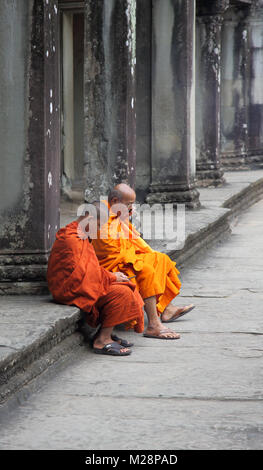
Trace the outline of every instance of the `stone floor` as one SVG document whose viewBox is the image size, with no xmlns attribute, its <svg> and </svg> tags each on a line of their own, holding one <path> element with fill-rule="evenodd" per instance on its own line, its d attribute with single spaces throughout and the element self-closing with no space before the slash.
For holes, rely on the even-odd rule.
<svg viewBox="0 0 263 470">
<path fill-rule="evenodd" d="M 86 345 L 79 348 L 65 364 L 52 375 L 43 373 L 39 386 L 30 399 L 22 401 L 19 407 L 9 412 L 1 423 L 0 449 L 138 449 L 263 449 L 263 423 L 262 419 L 263 381 L 263 236 L 263 199 L 239 217 L 230 238 L 207 252 L 207 256 L 198 260 L 180 274 L 184 286 L 176 303 L 180 305 L 194 301 L 196 308 L 171 326 L 182 335 L 180 340 L 172 341 L 150 339 L 130 332 L 120 332 L 123 336 L 135 342 L 132 356 L 121 358 L 98 356 Z"/>
</svg>

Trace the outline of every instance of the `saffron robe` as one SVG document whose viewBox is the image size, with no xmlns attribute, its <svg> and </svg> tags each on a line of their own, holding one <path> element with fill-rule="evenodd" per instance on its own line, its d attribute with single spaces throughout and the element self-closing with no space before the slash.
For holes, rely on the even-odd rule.
<svg viewBox="0 0 263 470">
<path fill-rule="evenodd" d="M 135 283 L 143 299 L 153 296 L 157 297 L 157 310 L 160 315 L 169 303 L 180 293 L 181 283 L 178 276 L 179 272 L 175 264 L 166 254 L 155 251 L 144 241 L 129 220 L 123 221 L 115 214 L 110 211 L 108 222 L 102 226 L 98 234 L 97 239 L 93 239 L 92 243 L 101 266 L 112 272 L 120 271 L 124 273 L 129 277 L 136 276 L 132 281 Z"/>
<path fill-rule="evenodd" d="M 93 327 L 97 327 L 100 323 L 103 327 L 111 327 L 123 323 L 128 323 L 128 327 L 134 327 L 136 332 L 142 332 L 144 328 L 143 302 L 135 287 L 131 282 L 125 283 L 116 282 L 116 276 L 112 273 L 100 266 L 93 247 L 88 238 L 84 239 L 79 237 L 78 228 L 78 222 L 74 221 L 58 231 L 51 252 L 48 263 L 47 278 L 49 289 L 55 301 L 65 304 L 77 306 L 86 313 L 86 319 L 88 324 Z"/>
</svg>

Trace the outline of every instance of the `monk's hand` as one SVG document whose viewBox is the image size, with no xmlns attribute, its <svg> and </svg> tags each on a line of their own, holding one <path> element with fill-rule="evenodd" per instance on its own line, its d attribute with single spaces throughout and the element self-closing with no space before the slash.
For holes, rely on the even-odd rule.
<svg viewBox="0 0 263 470">
<path fill-rule="evenodd" d="M 125 274 L 121 272 L 117 272 L 113 274 L 117 275 L 116 276 L 116 281 L 119 282 L 128 282 L 129 280 L 128 276 L 125 275 Z"/>
</svg>

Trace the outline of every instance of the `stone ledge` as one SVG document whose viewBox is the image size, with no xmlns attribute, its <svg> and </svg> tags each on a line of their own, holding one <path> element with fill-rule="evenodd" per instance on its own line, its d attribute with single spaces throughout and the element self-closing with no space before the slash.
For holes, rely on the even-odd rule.
<svg viewBox="0 0 263 470">
<path fill-rule="evenodd" d="M 81 315 L 80 310 L 76 307 L 55 304 L 49 296 L 7 296 L 1 298 L 0 319 L 0 403 L 18 390 L 30 380 L 41 373 L 63 354 L 58 353 L 66 347 L 75 347 L 83 341 L 83 336 L 76 332 Z M 54 351 L 53 356 L 49 351 Z"/>
<path fill-rule="evenodd" d="M 2 413 L 3 407 L 8 401 L 8 409 L 10 404 L 8 400 L 12 400 L 11 403 L 18 402 L 25 398 L 26 395 L 31 393 L 31 388 L 28 392 L 25 387 L 29 385 L 31 381 L 35 379 L 48 370 L 49 368 L 67 360 L 71 357 L 72 353 L 83 344 L 83 335 L 79 333 L 75 332 L 68 336 L 62 341 L 55 345 L 50 344 L 47 352 L 46 352 L 37 359 L 32 358 L 32 362 L 27 366 L 29 367 L 22 366 L 22 359 L 20 365 L 19 372 L 15 373 L 6 381 L 0 386 L 0 410 Z M 39 353 L 36 348 L 37 356 Z"/>
<path fill-rule="evenodd" d="M 236 194 L 233 195 L 222 204 L 222 208 L 223 207 L 231 209 L 231 214 L 234 215 L 247 208 L 259 200 L 263 197 L 263 178 L 261 178 L 256 181 L 251 183 L 246 187 Z"/>
<path fill-rule="evenodd" d="M 238 191 L 236 193 L 232 194 L 221 204 L 221 208 L 227 212 L 220 214 L 216 213 L 217 207 L 214 207 L 215 215 L 215 221 L 208 224 L 205 228 L 201 228 L 193 234 L 190 234 L 186 240 L 185 247 L 181 250 L 176 252 L 167 251 L 167 254 L 173 259 L 177 260 L 177 263 L 183 265 L 194 256 L 199 254 L 204 250 L 211 248 L 213 244 L 221 240 L 226 236 L 231 233 L 231 226 L 233 219 L 259 200 L 263 197 L 263 178 L 260 178 L 253 182 L 243 184 L 244 188 L 240 186 Z M 202 189 L 199 189 L 201 198 L 203 193 Z M 215 191 L 218 191 L 218 187 Z"/>
</svg>

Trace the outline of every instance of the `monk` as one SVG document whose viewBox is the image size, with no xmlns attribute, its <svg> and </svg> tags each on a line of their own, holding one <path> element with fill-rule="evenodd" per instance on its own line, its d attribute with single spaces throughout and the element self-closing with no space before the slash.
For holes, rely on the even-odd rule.
<svg viewBox="0 0 263 470">
<path fill-rule="evenodd" d="M 182 307 L 176 307 L 170 302 L 180 293 L 181 283 L 178 277 L 179 272 L 175 266 L 176 264 L 165 254 L 153 250 L 141 237 L 129 220 L 136 197 L 134 190 L 122 182 L 109 193 L 108 201 L 103 202 L 109 206 L 109 222 L 101 227 L 98 237 L 93 239 L 92 243 L 101 266 L 113 272 L 119 271 L 125 273 L 136 285 L 145 303 L 145 309 L 148 319 L 148 324 L 144 336 L 152 338 L 171 340 L 178 339 L 180 335 L 163 324 L 174 321 L 194 308 L 193 304 Z M 125 207 L 127 212 L 123 215 L 123 210 L 117 210 L 121 207 Z"/>
<path fill-rule="evenodd" d="M 95 213 L 98 219 L 95 224 L 96 217 L 89 212 L 80 217 L 57 232 L 55 241 L 49 258 L 47 274 L 48 287 L 55 301 L 69 305 L 75 305 L 85 312 L 86 320 L 89 326 L 95 328 L 101 325 L 98 333 L 93 342 L 94 353 L 121 356 L 130 355 L 132 344 L 113 335 L 113 326 L 125 323 L 139 333 L 144 330 L 144 323 L 143 302 L 134 285 L 124 273 L 118 272 L 112 273 L 100 266 L 91 242 L 92 233 L 97 233 L 101 217 L 98 205 L 96 203 L 91 207 L 95 207 Z M 96 229 L 91 229 L 93 224 Z"/>
</svg>

